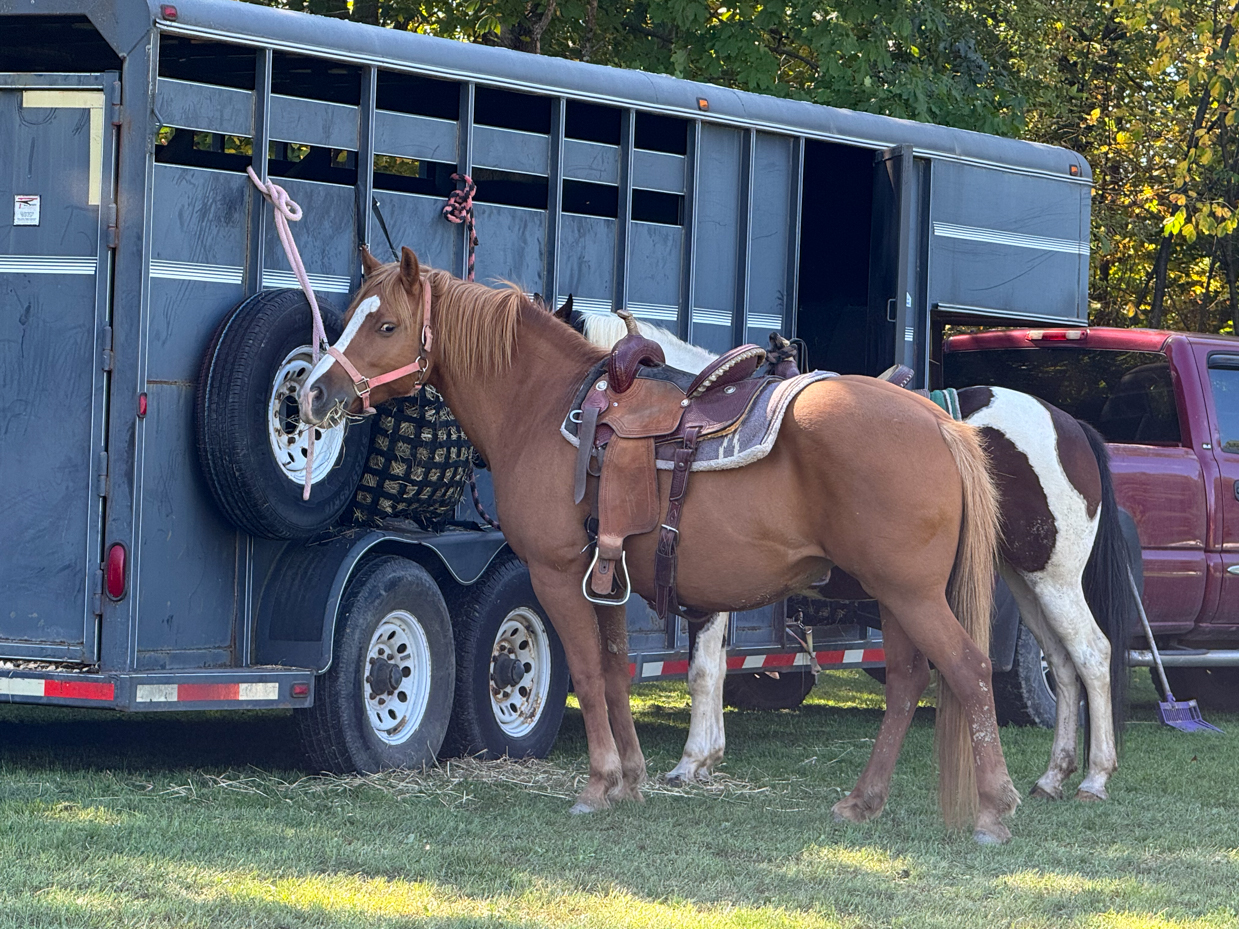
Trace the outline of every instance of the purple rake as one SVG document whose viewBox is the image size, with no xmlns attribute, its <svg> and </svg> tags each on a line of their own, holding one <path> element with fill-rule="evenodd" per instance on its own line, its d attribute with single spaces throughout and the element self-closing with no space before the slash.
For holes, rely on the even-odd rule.
<svg viewBox="0 0 1239 929">
<path fill-rule="evenodd" d="M 1162 724 L 1186 732 L 1206 731 L 1223 732 L 1220 728 L 1213 725 L 1204 720 L 1196 700 L 1176 701 L 1169 685 L 1147 616 L 1134 581 L 1129 572 L 1129 578 L 1131 582 L 1136 604 L 1163 689 L 1165 701 L 1158 703 L 1158 714 Z"/>
</svg>

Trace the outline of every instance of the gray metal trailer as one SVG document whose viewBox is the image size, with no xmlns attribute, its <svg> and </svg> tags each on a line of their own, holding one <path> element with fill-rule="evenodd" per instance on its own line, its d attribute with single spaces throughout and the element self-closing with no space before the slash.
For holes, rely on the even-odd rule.
<svg viewBox="0 0 1239 929">
<path fill-rule="evenodd" d="M 477 180 L 478 279 L 503 278 L 598 313 L 622 306 L 716 352 L 780 329 L 805 341 L 811 366 L 871 375 L 898 360 L 932 376 L 942 326 L 950 322 L 1085 325 L 1091 171 L 1079 155 L 1060 149 L 614 69 L 397 32 L 223 0 L 0 0 L 0 201 L 5 212 L 0 252 L 0 699 L 140 710 L 290 707 L 303 709 L 313 756 L 326 766 L 363 768 L 427 759 L 446 737 L 458 749 L 538 753 L 550 748 L 568 685 L 560 651 L 500 533 L 475 528 L 338 530 L 279 541 L 240 530 L 220 486 L 198 466 L 203 378 L 236 374 L 214 353 L 236 305 L 269 307 L 293 281 L 266 206 L 245 176 L 246 165 L 284 185 L 308 216 L 295 230 L 317 291 L 340 305 L 359 279 L 358 244 L 387 257 L 386 233 L 436 266 L 465 271 L 465 232 L 440 216 L 453 171 Z M 880 637 L 855 604 L 843 604 L 809 636 L 782 605 L 733 615 L 729 667 L 737 673 L 822 666 L 880 666 Z M 684 675 L 687 635 L 635 604 L 629 612 L 634 679 Z M 387 575 L 412 601 L 376 606 L 365 597 Z M 269 451 L 279 457 L 278 384 L 267 383 Z M 326 455 L 331 481 L 340 478 L 351 437 Z M 298 462 L 281 464 L 288 494 L 296 491 Z M 305 343 L 279 361 L 288 378 Z M 411 651 L 384 652 L 387 632 Z M 346 627 L 370 609 L 363 632 Z M 518 646 L 542 656 L 521 664 Z"/>
</svg>

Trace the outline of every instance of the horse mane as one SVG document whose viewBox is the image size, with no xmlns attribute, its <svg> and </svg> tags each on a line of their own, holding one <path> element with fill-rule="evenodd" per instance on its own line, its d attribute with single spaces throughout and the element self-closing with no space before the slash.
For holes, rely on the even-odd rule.
<svg viewBox="0 0 1239 929">
<path fill-rule="evenodd" d="M 668 365 L 697 374 L 718 356 L 705 349 L 682 340 L 666 329 L 642 320 L 637 320 L 638 328 L 642 335 L 655 341 L 663 348 Z M 608 349 L 627 334 L 625 321 L 615 314 L 584 313 L 584 334 L 590 343 Z"/>
<path fill-rule="evenodd" d="M 552 315 L 534 305 L 517 284 L 502 280 L 498 288 L 462 280 L 448 272 L 423 265 L 423 280 L 430 282 L 433 305 L 433 351 L 452 372 L 464 377 L 496 374 L 510 367 L 519 327 L 532 321 L 555 321 Z M 400 277 L 400 263 L 384 265 L 367 275 L 366 284 L 354 302 L 359 303 L 363 294 L 377 293 L 384 306 L 390 306 L 402 325 L 415 326 L 419 324 L 422 300 L 411 298 Z M 572 360 L 594 363 L 602 354 L 572 329 L 556 322 L 553 333 L 571 336 L 563 340 Z"/>
</svg>

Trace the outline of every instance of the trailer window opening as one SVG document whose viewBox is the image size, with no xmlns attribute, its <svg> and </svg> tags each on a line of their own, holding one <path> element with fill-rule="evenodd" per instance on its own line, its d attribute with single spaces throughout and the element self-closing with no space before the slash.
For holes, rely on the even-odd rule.
<svg viewBox="0 0 1239 929">
<path fill-rule="evenodd" d="M 548 201 L 548 178 L 541 176 L 484 168 L 475 168 L 471 176 L 477 184 L 477 191 L 474 197 L 475 202 L 546 210 Z"/>
<path fill-rule="evenodd" d="M 579 181 L 565 180 L 563 183 L 562 212 L 602 217 L 615 219 L 618 215 L 618 186 L 598 184 Z"/>
<path fill-rule="evenodd" d="M 329 60 L 275 51 L 272 60 L 272 93 L 281 95 L 334 103 L 357 106 L 360 102 L 361 86 L 361 69 L 354 66 L 345 65 Z"/>
<path fill-rule="evenodd" d="M 686 156 L 689 121 L 657 114 L 638 112 L 636 118 L 634 143 L 636 148 Z"/>
<path fill-rule="evenodd" d="M 631 217 L 633 221 L 675 226 L 683 226 L 683 196 L 664 192 L 634 189 L 632 195 Z"/>
<path fill-rule="evenodd" d="M 877 334 L 886 327 L 885 317 L 870 320 L 869 279 L 873 201 L 873 154 L 869 149 L 810 140 L 805 147 L 801 217 L 798 302 L 796 334 L 807 342 L 809 367 L 849 374 L 877 374 L 885 365 L 872 356 L 877 343 L 890 344 Z"/>
<path fill-rule="evenodd" d="M 375 189 L 410 193 L 445 198 L 456 186 L 450 175 L 458 169 L 452 164 L 397 156 L 375 155 L 373 180 Z"/>
<path fill-rule="evenodd" d="M 494 88 L 479 86 L 475 90 L 474 122 L 478 124 L 546 135 L 550 133 L 551 98 L 502 90 Z"/>
<path fill-rule="evenodd" d="M 944 383 L 954 387 L 997 385 L 1031 394 L 1094 426 L 1108 442 L 1154 445 L 1179 445 L 1182 441 L 1178 411 L 1168 359 L 1159 352 L 1146 352 L 1043 347 L 1033 349 L 945 352 L 943 360 Z"/>
<path fill-rule="evenodd" d="M 355 151 L 279 141 L 271 141 L 268 150 L 268 176 L 340 184 L 354 186 L 357 181 L 357 155 Z"/>
<path fill-rule="evenodd" d="M 565 137 L 573 139 L 611 145 L 620 145 L 621 111 L 616 108 L 568 100 L 565 112 Z"/>
<path fill-rule="evenodd" d="M 251 91 L 255 90 L 256 56 L 254 49 L 220 42 L 199 40 L 164 34 L 160 36 L 159 57 L 159 76 L 198 83 Z"/>
<path fill-rule="evenodd" d="M 171 164 L 243 173 L 252 162 L 252 139 L 244 136 L 229 135 L 166 126 L 159 129 L 156 140 L 155 161 L 161 164 Z"/>
<path fill-rule="evenodd" d="M 458 121 L 460 101 L 460 84 L 411 74 L 385 71 L 379 71 L 377 76 L 376 95 L 376 108 L 384 110 L 454 121 Z"/>
<path fill-rule="evenodd" d="M 85 16 L 22 16 L 0 19 L 0 48 L 4 48 L 5 70 L 41 73 L 119 71 L 123 62 Z"/>
</svg>

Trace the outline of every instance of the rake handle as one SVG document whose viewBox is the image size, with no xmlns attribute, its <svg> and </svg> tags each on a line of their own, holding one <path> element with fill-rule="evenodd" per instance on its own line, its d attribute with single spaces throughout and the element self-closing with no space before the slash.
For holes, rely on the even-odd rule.
<svg viewBox="0 0 1239 929">
<path fill-rule="evenodd" d="M 1174 703 L 1175 699 L 1169 685 L 1160 656 L 1159 650 L 1156 645 L 1149 621 L 1129 566 L 1128 574 L 1138 613 L 1152 653 L 1156 669 L 1164 690 L 1165 698 L 1167 703 Z"/>
</svg>

